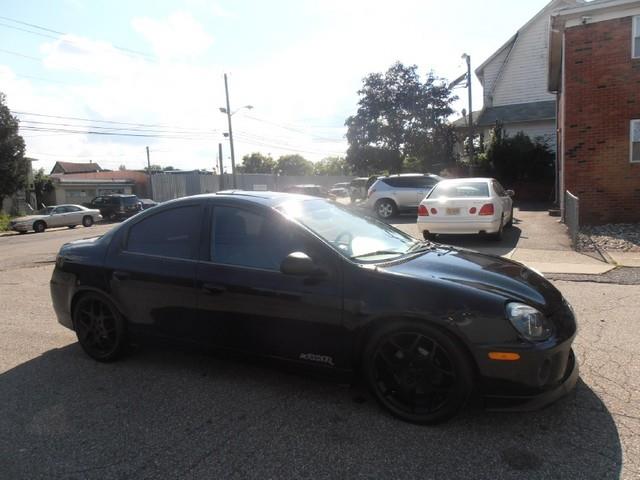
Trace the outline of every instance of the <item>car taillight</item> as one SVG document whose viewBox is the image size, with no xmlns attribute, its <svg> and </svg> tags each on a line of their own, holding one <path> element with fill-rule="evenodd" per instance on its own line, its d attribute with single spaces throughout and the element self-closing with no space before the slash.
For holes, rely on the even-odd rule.
<svg viewBox="0 0 640 480">
<path fill-rule="evenodd" d="M 428 210 L 426 206 L 421 204 L 418 208 L 418 216 L 429 216 Z"/>
<path fill-rule="evenodd" d="M 430 211 L 430 212 L 432 215 L 436 215 L 438 212 L 439 211 L 435 208 L 431 208 Z"/>
<path fill-rule="evenodd" d="M 494 209 L 494 205 L 491 203 L 487 203 L 489 204 L 484 204 L 481 208 L 478 214 L 478 215 L 485 216 L 494 215 L 495 210 Z"/>
</svg>

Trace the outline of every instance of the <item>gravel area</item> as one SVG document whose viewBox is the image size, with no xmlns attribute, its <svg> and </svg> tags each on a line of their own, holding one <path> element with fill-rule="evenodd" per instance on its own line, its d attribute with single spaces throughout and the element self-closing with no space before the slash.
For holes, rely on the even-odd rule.
<svg viewBox="0 0 640 480">
<path fill-rule="evenodd" d="M 640 251 L 640 223 L 634 223 L 632 224 L 608 224 L 599 226 L 583 227 L 579 235 L 578 242 L 578 250 L 585 251 L 592 251 L 596 249 L 596 245 L 603 250 L 635 252 Z"/>
</svg>

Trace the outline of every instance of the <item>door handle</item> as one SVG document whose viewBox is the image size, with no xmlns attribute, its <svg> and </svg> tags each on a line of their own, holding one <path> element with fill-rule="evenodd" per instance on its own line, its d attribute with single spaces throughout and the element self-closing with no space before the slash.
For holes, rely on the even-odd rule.
<svg viewBox="0 0 640 480">
<path fill-rule="evenodd" d="M 221 294 L 225 292 L 226 292 L 226 288 L 224 286 L 216 284 L 209 283 L 205 283 L 202 287 L 203 290 L 211 294 Z"/>
<path fill-rule="evenodd" d="M 124 280 L 130 278 L 130 273 L 122 271 L 114 271 L 113 273 L 113 277 L 119 280 Z"/>
</svg>

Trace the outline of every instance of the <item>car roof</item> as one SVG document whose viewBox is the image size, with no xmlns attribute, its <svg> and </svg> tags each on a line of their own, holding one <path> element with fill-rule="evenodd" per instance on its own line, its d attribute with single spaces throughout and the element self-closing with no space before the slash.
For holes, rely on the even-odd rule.
<svg viewBox="0 0 640 480">
<path fill-rule="evenodd" d="M 444 179 L 439 183 L 475 183 L 490 182 L 494 180 L 493 178 L 485 177 L 472 177 L 468 178 L 462 178 L 448 179 Z"/>
</svg>

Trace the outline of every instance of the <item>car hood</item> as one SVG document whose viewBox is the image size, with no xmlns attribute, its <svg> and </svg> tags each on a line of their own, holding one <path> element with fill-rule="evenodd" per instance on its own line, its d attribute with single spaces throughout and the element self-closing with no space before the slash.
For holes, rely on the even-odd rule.
<svg viewBox="0 0 640 480">
<path fill-rule="evenodd" d="M 507 259 L 463 249 L 439 246 L 410 260 L 385 266 L 386 270 L 431 281 L 451 282 L 502 296 L 506 298 L 521 301 L 531 305 L 548 314 L 552 313 L 562 305 L 562 295 L 551 283 L 538 273 L 523 265 Z"/>
<path fill-rule="evenodd" d="M 24 216 L 13 219 L 11 220 L 14 222 L 27 222 L 34 221 L 39 219 L 43 219 L 48 217 L 48 215 L 27 215 L 29 216 Z"/>
</svg>

